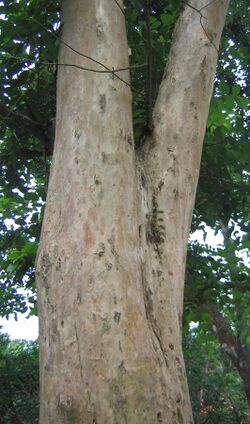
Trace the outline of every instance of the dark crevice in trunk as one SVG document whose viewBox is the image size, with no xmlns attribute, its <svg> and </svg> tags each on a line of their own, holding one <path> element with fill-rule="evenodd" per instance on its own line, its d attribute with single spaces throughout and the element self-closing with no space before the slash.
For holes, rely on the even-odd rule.
<svg viewBox="0 0 250 424">
<path fill-rule="evenodd" d="M 154 316 L 153 303 L 151 297 L 150 289 L 147 284 L 145 276 L 145 273 L 142 264 L 141 271 L 142 281 L 142 285 L 144 301 L 146 316 L 154 348 L 156 351 L 160 350 L 162 356 L 165 364 L 168 369 L 169 366 L 166 351 L 163 341 L 162 342 L 161 332 L 157 324 L 156 318 Z"/>
</svg>

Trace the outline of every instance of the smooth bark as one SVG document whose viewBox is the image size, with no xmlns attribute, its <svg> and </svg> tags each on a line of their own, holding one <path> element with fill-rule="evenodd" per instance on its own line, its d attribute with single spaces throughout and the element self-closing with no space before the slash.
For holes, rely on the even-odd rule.
<svg viewBox="0 0 250 424">
<path fill-rule="evenodd" d="M 56 136 L 46 209 L 37 261 L 37 281 L 39 305 L 41 358 L 41 401 L 40 424 L 147 423 L 192 423 L 192 417 L 181 347 L 181 328 L 184 274 L 187 242 L 198 177 L 201 152 L 217 57 L 217 51 L 228 1 L 213 1 L 200 12 L 187 5 L 176 26 L 170 57 L 160 89 L 153 116 L 154 130 L 140 151 L 135 155 L 132 124 L 130 87 L 112 74 L 88 73 L 76 68 L 60 67 L 58 76 Z M 116 2 L 100 0 L 65 0 L 63 6 L 63 39 L 67 44 L 105 64 L 110 70 L 128 66 L 128 53 L 124 17 Z M 61 43 L 59 62 L 101 68 Z M 129 84 L 128 70 L 118 74 Z M 205 5 L 204 0 L 191 3 L 198 9 Z M 200 22 L 201 13 L 208 18 Z"/>
</svg>

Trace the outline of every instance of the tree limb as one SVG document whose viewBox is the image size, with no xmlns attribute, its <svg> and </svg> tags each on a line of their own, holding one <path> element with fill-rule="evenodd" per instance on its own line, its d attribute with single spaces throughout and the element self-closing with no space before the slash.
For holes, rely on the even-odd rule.
<svg viewBox="0 0 250 424">
<path fill-rule="evenodd" d="M 209 313 L 214 323 L 214 331 L 218 339 L 225 351 L 232 361 L 237 370 L 241 373 L 241 368 L 240 362 L 242 354 L 242 350 L 241 348 L 240 341 L 237 337 L 233 335 L 231 328 L 227 320 L 221 313 L 218 309 L 216 305 L 212 304 L 207 304 L 205 306 Z"/>
<path fill-rule="evenodd" d="M 218 48 L 217 47 L 214 43 L 212 38 L 210 37 L 203 24 L 203 21 L 201 20 L 206 19 L 204 20 L 208 19 L 203 15 L 202 10 L 206 9 L 208 7 L 217 0 L 212 0 L 204 6 L 202 8 L 198 9 L 189 3 L 185 1 L 183 1 L 184 4 L 190 8 L 196 11 L 200 16 L 200 24 L 206 36 L 212 45 L 213 45 L 217 52 L 218 52 Z"/>
<path fill-rule="evenodd" d="M 123 9 L 120 4 L 119 4 L 117 0 L 114 0 L 114 1 L 120 10 L 123 14 L 125 17 L 125 13 Z"/>
<path fill-rule="evenodd" d="M 100 66 L 110 73 L 115 77 L 122 82 L 127 86 L 133 91 L 139 93 L 136 89 L 131 86 L 131 84 L 126 81 L 118 75 L 117 74 L 115 70 L 111 69 L 101 62 L 86 54 L 81 52 L 73 47 L 62 39 L 63 38 L 56 35 L 56 34 L 50 31 L 40 22 L 33 18 L 34 21 L 53 36 L 55 38 L 58 40 L 65 46 L 78 55 L 87 59 Z"/>
<path fill-rule="evenodd" d="M 48 152 L 51 152 L 53 143 L 47 133 L 48 128 L 41 124 L 35 121 L 26 115 L 21 113 L 16 110 L 14 111 L 4 105 L 0 102 L 0 119 L 4 120 L 8 124 L 15 128 L 21 128 L 26 131 L 30 134 L 35 136 L 39 138 L 42 142 Z"/>
<path fill-rule="evenodd" d="M 61 66 L 78 68 L 78 69 L 90 72 L 99 73 L 109 73 L 113 74 L 118 72 L 127 71 L 127 70 L 140 68 L 148 66 L 148 64 L 147 63 L 131 65 L 131 66 L 120 68 L 110 70 L 108 69 L 101 70 L 85 67 L 79 65 L 67 63 L 63 63 L 53 62 L 43 61 L 26 58 L 22 58 L 17 56 L 13 56 L 8 54 L 5 59 L 14 59 L 21 62 L 25 62 L 36 63 L 40 65 L 45 65 L 53 67 Z M 31 69 L 24 64 L 24 66 L 28 68 L 29 70 Z M 5 58 L 4 55 L 3 58 Z"/>
</svg>

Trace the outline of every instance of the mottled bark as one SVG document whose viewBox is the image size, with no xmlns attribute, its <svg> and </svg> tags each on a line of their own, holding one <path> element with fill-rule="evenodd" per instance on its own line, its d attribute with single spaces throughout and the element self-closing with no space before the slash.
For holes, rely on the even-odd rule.
<svg viewBox="0 0 250 424">
<path fill-rule="evenodd" d="M 181 347 L 181 328 L 184 274 L 187 242 L 199 171 L 200 158 L 217 57 L 217 49 L 223 25 L 227 2 L 217 0 L 201 11 L 207 18 L 202 29 L 199 13 L 187 5 L 177 24 L 168 65 L 160 89 L 154 112 L 154 131 L 135 158 L 132 123 L 130 87 L 111 74 L 88 73 L 76 68 L 60 67 L 58 75 L 56 136 L 46 209 L 37 261 L 37 279 L 39 306 L 41 356 L 41 401 L 40 424 L 147 423 L 192 423 L 192 417 Z M 63 7 L 63 40 L 68 44 L 103 63 L 111 70 L 128 66 L 128 49 L 123 15 L 115 2 L 100 0 L 65 0 Z M 59 63 L 71 63 L 87 67 L 99 67 L 61 43 Z M 118 74 L 129 84 L 129 73 L 125 71 Z M 199 9 L 205 5 L 205 1 L 195 1 L 194 6 Z M 212 34 L 213 44 L 208 38 L 208 32 Z"/>
</svg>

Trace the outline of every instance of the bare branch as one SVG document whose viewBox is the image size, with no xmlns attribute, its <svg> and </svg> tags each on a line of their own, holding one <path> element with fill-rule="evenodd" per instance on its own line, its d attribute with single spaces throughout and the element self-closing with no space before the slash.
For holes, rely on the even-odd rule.
<svg viewBox="0 0 250 424">
<path fill-rule="evenodd" d="M 147 63 L 140 64 L 136 65 L 132 65 L 128 67 L 120 68 L 112 70 L 101 70 L 90 68 L 79 66 L 81 65 L 63 63 L 51 62 L 41 61 L 27 58 L 23 58 L 16 56 L 11 55 L 2 56 L 5 60 L 14 59 L 18 61 L 23 62 L 37 63 L 41 65 L 54 66 L 59 66 L 72 67 L 77 68 L 81 70 L 97 73 L 110 73 L 112 74 L 118 72 L 126 71 L 131 69 L 135 69 L 145 67 L 147 66 Z M 23 65 L 27 67 L 25 64 Z"/>
<path fill-rule="evenodd" d="M 206 19 L 205 17 L 201 16 L 200 19 L 200 23 L 205 34 L 210 43 L 211 43 L 218 53 L 219 51 L 219 50 L 211 38 L 211 36 L 210 38 L 202 22 L 202 18 L 203 20 L 204 18 Z"/>
<path fill-rule="evenodd" d="M 199 10 L 200 12 L 204 9 L 208 7 L 213 3 L 218 0 L 211 0 L 211 1 L 201 8 Z"/>
<path fill-rule="evenodd" d="M 124 11 L 117 0 L 114 0 L 114 1 L 120 10 L 123 14 L 125 17 L 125 12 Z"/>
<path fill-rule="evenodd" d="M 10 123 L 14 127 L 21 127 L 25 129 L 28 133 L 38 137 L 42 142 L 44 146 L 48 151 L 51 150 L 51 141 L 47 134 L 47 127 L 43 126 L 42 124 L 37 122 L 33 120 L 29 117 L 15 110 L 15 111 L 12 110 L 0 103 L 0 118 Z"/>
<path fill-rule="evenodd" d="M 33 22 L 34 21 L 44 29 L 48 32 L 55 38 L 60 41 L 60 42 L 71 50 L 78 55 L 87 59 L 97 64 L 113 75 L 119 80 L 129 87 L 130 87 L 132 91 L 139 93 L 136 89 L 135 89 L 126 81 L 118 75 L 117 75 L 115 70 L 111 69 L 104 64 L 90 56 L 83 53 L 79 51 L 70 45 L 61 38 L 51 31 L 50 31 L 42 24 L 38 21 L 36 19 L 32 18 Z"/>
<path fill-rule="evenodd" d="M 229 324 L 227 320 L 221 313 L 218 309 L 216 305 L 212 304 L 204 305 L 208 311 L 214 323 L 215 333 L 222 346 L 227 354 L 228 355 L 239 372 L 241 372 L 241 367 L 240 363 L 241 357 L 241 348 L 239 339 L 234 335 Z"/>
<path fill-rule="evenodd" d="M 197 12 L 197 13 L 201 14 L 200 10 L 196 8 L 187 2 L 183 0 L 183 4 L 187 5 L 189 7 Z"/>
<path fill-rule="evenodd" d="M 217 47 L 207 32 L 204 26 L 202 21 L 203 19 L 207 20 L 207 18 L 202 14 L 202 10 L 206 9 L 209 6 L 217 0 L 212 0 L 204 6 L 202 8 L 198 9 L 189 3 L 183 0 L 183 3 L 189 7 L 197 12 L 200 16 L 200 23 L 203 30 L 206 36 L 209 41 L 213 46 L 216 50 L 217 52 L 219 51 Z"/>
</svg>

